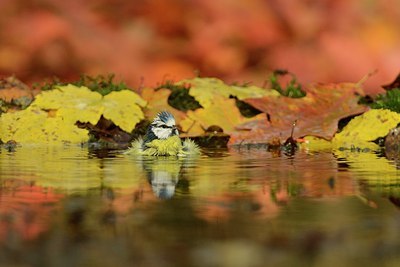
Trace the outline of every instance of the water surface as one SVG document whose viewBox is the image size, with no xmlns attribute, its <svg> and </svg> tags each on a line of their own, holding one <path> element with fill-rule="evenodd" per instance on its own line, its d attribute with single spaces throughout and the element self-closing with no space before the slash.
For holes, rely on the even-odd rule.
<svg viewBox="0 0 400 267">
<path fill-rule="evenodd" d="M 315 152 L 299 151 L 293 156 L 257 149 L 209 151 L 200 157 L 187 159 L 167 158 L 137 158 L 125 155 L 120 151 L 98 151 L 84 147 L 49 147 L 28 146 L 9 151 L 3 148 L 0 153 L 0 266 L 304 266 L 400 266 L 400 230 L 399 195 L 400 176 L 395 162 L 372 153 L 330 152 Z"/>
</svg>

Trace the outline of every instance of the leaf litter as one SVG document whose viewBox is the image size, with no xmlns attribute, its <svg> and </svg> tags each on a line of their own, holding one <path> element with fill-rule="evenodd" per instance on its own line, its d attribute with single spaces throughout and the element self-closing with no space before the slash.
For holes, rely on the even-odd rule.
<svg viewBox="0 0 400 267">
<path fill-rule="evenodd" d="M 0 118 L 0 138 L 2 142 L 13 141 L 20 143 L 78 143 L 87 142 L 93 134 L 98 140 L 105 136 L 108 141 L 124 140 L 125 142 L 132 138 L 132 133 L 143 133 L 148 121 L 162 110 L 168 110 L 175 116 L 182 137 L 193 137 L 207 146 L 207 140 L 217 140 L 214 147 L 224 147 L 229 139 L 229 145 L 260 144 L 269 144 L 273 147 L 281 147 L 285 140 L 293 150 L 300 139 L 304 144 L 300 146 L 317 149 L 322 143 L 324 148 L 349 149 L 356 147 L 374 149 L 378 147 L 373 141 L 384 136 L 400 122 L 399 114 L 385 109 L 368 110 L 368 106 L 360 104 L 360 96 L 365 96 L 360 83 L 316 84 L 304 88 L 298 84 L 293 76 L 286 88 L 278 87 L 276 79 L 270 82 L 271 88 L 263 88 L 251 85 L 229 85 L 216 78 L 196 78 L 183 80 L 174 83 L 169 82 L 156 88 L 141 88 L 139 94 L 127 89 L 123 83 L 112 84 L 112 75 L 105 81 L 102 75 L 101 85 L 94 84 L 97 79 L 87 78 L 79 83 L 59 85 L 53 84 L 53 89 L 41 91 L 26 109 L 4 113 Z M 252 115 L 244 117 L 237 105 L 238 101 L 257 111 Z M 354 117 L 344 129 L 338 129 L 338 123 L 341 119 Z M 297 92 L 295 97 L 284 96 L 291 85 L 290 92 Z M 84 81 L 91 84 L 91 88 L 81 85 Z M 173 101 L 177 103 L 182 102 L 183 106 L 172 106 Z M 381 126 L 371 131 L 372 126 L 377 124 Z M 396 88 L 390 88 L 389 92 L 395 92 Z M 377 96 L 376 104 L 382 99 Z M 210 131 L 216 127 L 221 130 Z M 392 98 L 395 105 L 397 98 Z M 295 122 L 297 127 L 291 129 Z"/>
</svg>

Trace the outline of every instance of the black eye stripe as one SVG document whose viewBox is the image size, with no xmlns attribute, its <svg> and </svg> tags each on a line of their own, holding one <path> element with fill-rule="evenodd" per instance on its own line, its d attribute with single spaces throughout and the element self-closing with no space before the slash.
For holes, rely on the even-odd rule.
<svg viewBox="0 0 400 267">
<path fill-rule="evenodd" d="M 156 124 L 154 125 L 153 123 L 153 127 L 161 128 L 168 129 L 168 128 L 171 129 L 176 127 L 174 126 L 170 126 L 163 124 L 158 125 Z"/>
</svg>

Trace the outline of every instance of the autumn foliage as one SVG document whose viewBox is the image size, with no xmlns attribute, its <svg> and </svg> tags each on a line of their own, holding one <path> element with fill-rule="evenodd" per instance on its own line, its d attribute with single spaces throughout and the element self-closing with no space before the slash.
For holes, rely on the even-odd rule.
<svg viewBox="0 0 400 267">
<path fill-rule="evenodd" d="M 173 0 L 167 2 L 144 0 L 132 2 L 103 0 L 99 1 L 72 1 L 64 2 L 48 0 L 28 3 L 6 0 L 1 2 L 0 35 L 0 72 L 3 76 L 0 86 L 0 96 L 6 104 L 1 104 L 1 141 L 79 142 L 87 140 L 89 136 L 112 138 L 116 136 L 126 142 L 133 130 L 142 127 L 160 110 L 169 110 L 175 117 L 184 136 L 197 137 L 214 131 L 207 130 L 216 126 L 229 136 L 231 145 L 251 143 L 281 143 L 290 136 L 295 138 L 311 136 L 333 141 L 340 120 L 364 113 L 369 108 L 359 103 L 361 96 L 383 93 L 382 84 L 387 84 L 398 72 L 400 34 L 396 28 L 400 23 L 394 1 L 300 1 L 290 4 L 279 1 L 252 0 L 248 1 Z M 124 81 L 109 90 L 94 92 L 87 80 L 82 83 L 75 83 L 83 73 L 92 74 L 116 73 L 115 79 Z M 285 68 L 297 76 L 296 86 L 303 90 L 297 98 L 290 97 L 276 87 L 270 73 L 278 73 Z M 246 106 L 257 113 L 248 115 L 242 108 Z M 190 103 L 184 107 L 175 105 L 173 99 L 177 102 Z M 25 83 L 9 77 L 14 74 Z M 51 82 L 52 77 L 57 77 L 57 82 Z M 291 128 L 296 121 L 296 129 Z"/>
<path fill-rule="evenodd" d="M 57 75 L 63 80 L 75 80 L 82 73 L 93 75 L 101 73 L 113 73 L 133 87 L 142 85 L 154 86 L 168 79 L 178 80 L 194 77 L 197 71 L 201 76 L 218 77 L 229 83 L 235 81 L 246 81 L 261 86 L 271 70 L 284 67 L 297 74 L 301 83 L 320 82 L 355 82 L 374 70 L 379 71 L 364 84 L 368 92 L 379 92 L 381 84 L 387 83 L 398 72 L 400 34 L 398 28 L 400 17 L 396 0 L 382 1 L 301 1 L 225 0 L 221 1 L 203 0 L 175 0 L 167 1 L 149 0 L 133 1 L 111 0 L 89 1 L 25 1 L 3 0 L 0 4 L 0 72 L 7 76 L 13 74 L 29 84 Z"/>
</svg>

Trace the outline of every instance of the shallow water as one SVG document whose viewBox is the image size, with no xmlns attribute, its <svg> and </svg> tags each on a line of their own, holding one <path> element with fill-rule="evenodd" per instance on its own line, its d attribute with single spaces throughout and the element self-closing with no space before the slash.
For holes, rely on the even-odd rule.
<svg viewBox="0 0 400 267">
<path fill-rule="evenodd" d="M 28 146 L 9 151 L 2 148 L 0 155 L 0 266 L 238 266 L 399 266 L 400 262 L 400 193 L 400 174 L 395 163 L 373 153 L 317 152 L 299 151 L 293 156 L 269 152 L 262 149 L 218 151 L 209 151 L 202 157 L 185 159 L 167 158 L 136 158 L 117 151 L 100 151 L 78 147 L 42 147 Z"/>
</svg>

